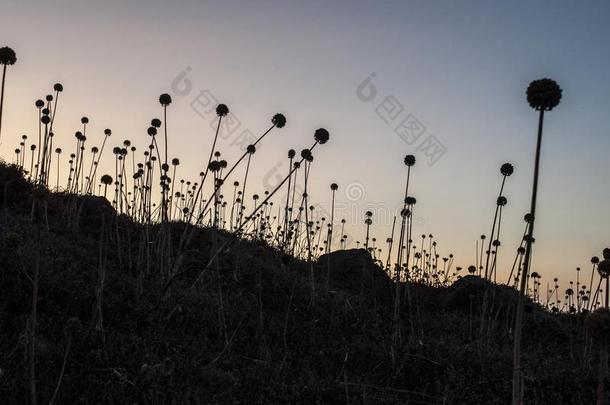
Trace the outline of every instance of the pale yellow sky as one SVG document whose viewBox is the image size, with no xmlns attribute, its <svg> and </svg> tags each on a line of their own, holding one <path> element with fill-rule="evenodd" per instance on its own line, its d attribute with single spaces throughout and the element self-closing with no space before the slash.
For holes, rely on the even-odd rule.
<svg viewBox="0 0 610 405">
<path fill-rule="evenodd" d="M 169 110 L 170 156 L 182 160 L 178 176 L 196 177 L 211 146 L 210 117 L 197 115 L 190 104 L 205 90 L 227 105 L 241 124 L 236 133 L 220 141 L 219 148 L 229 162 L 240 155 L 237 136 L 245 129 L 260 135 L 275 112 L 285 113 L 289 124 L 271 133 L 253 159 L 251 191 L 260 193 L 274 182 L 275 170 L 286 171 L 286 150 L 309 147 L 315 128 L 326 127 L 332 135 L 329 143 L 315 150 L 310 196 L 315 202 L 329 204 L 331 182 L 339 183 L 337 202 L 343 205 L 354 239 L 364 239 L 363 213 L 371 208 L 375 213 L 372 235 L 382 242 L 390 235 L 392 213 L 400 207 L 405 179 L 404 154 L 413 153 L 419 158 L 412 175 L 412 193 L 417 199 L 414 235 L 434 233 L 442 255 L 455 254 L 455 265 L 466 267 L 474 262 L 475 243 L 480 234 L 489 233 L 500 179 L 499 166 L 506 161 L 515 164 L 515 174 L 507 180 L 499 279 L 507 277 L 523 227 L 522 218 L 529 206 L 537 117 L 524 100 L 528 82 L 549 75 L 564 87 L 564 101 L 546 117 L 534 266 L 546 283 L 556 275 L 563 281 L 573 278 L 576 265 L 589 270 L 589 259 L 610 244 L 608 205 L 609 141 L 610 54 L 604 42 L 608 37 L 607 4 L 590 2 L 588 7 L 553 2 L 528 5 L 528 16 L 521 15 L 514 6 L 481 3 L 432 5 L 426 2 L 212 2 L 151 2 L 142 8 L 134 2 L 79 2 L 62 0 L 54 3 L 2 0 L 1 42 L 16 49 L 19 62 L 8 71 L 0 156 L 10 161 L 22 134 L 33 137 L 37 132 L 35 101 L 50 92 L 55 81 L 64 84 L 55 128 L 57 145 L 71 152 L 82 115 L 90 117 L 88 146 L 101 142 L 103 128 L 112 128 L 114 146 L 129 138 L 141 152 L 147 143 L 146 129 L 151 118 L 161 115 L 158 94 L 172 91 L 172 81 L 187 68 L 192 90 L 184 95 L 175 94 Z M 397 123 L 411 114 L 427 129 L 420 141 L 409 144 L 394 131 Z M 431 134 L 447 149 L 444 155 L 430 167 L 418 146 Z M 389 96 L 403 107 L 395 120 L 380 116 L 379 105 Z M 372 73 L 377 94 L 371 102 L 357 96 L 357 88 Z"/>
</svg>

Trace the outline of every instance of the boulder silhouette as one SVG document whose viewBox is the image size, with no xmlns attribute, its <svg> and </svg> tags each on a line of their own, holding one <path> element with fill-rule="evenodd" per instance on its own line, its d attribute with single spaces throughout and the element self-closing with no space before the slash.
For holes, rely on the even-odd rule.
<svg viewBox="0 0 610 405">
<path fill-rule="evenodd" d="M 343 290 L 353 294 L 360 294 L 371 295 L 377 297 L 389 297 L 392 287 L 392 282 L 386 273 L 378 266 L 374 262 L 370 254 L 365 249 L 351 249 L 347 250 L 337 251 L 327 254 L 321 256 L 318 260 L 316 268 L 316 277 L 320 282 L 324 282 L 328 281 L 329 288 L 334 289 Z"/>
</svg>

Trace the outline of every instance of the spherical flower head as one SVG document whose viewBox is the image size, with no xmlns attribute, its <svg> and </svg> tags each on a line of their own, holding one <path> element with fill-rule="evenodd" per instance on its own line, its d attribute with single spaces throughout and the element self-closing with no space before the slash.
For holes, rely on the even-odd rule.
<svg viewBox="0 0 610 405">
<path fill-rule="evenodd" d="M 41 111 L 42 114 L 45 115 L 49 115 L 50 113 L 49 109 L 47 108 L 43 108 Z"/>
<path fill-rule="evenodd" d="M 104 133 L 106 136 L 110 136 L 112 132 L 111 131 L 110 129 L 106 129 L 105 128 Z"/>
<path fill-rule="evenodd" d="M 371 225 L 372 223 L 372 219 L 370 218 L 366 218 L 365 220 L 365 224 L 367 225 Z"/>
<path fill-rule="evenodd" d="M 218 117 L 222 117 L 226 116 L 229 112 L 229 108 L 224 104 L 219 104 L 216 108 L 216 113 Z"/>
<path fill-rule="evenodd" d="M 178 166 L 179 164 L 180 163 L 178 158 L 173 158 L 172 161 L 172 165 L 174 166 Z"/>
<path fill-rule="evenodd" d="M 304 159 L 309 162 L 313 161 L 313 156 L 310 149 L 303 149 L 301 152 L 301 157 Z"/>
<path fill-rule="evenodd" d="M 60 83 L 56 83 L 55 85 L 54 83 L 53 89 L 54 87 L 54 91 L 58 92 L 62 92 L 63 90 L 63 85 Z"/>
<path fill-rule="evenodd" d="M 239 182 L 238 181 L 234 181 L 233 185 L 236 187 L 240 186 L 239 185 Z"/>
<path fill-rule="evenodd" d="M 288 157 L 289 159 L 293 159 L 295 157 L 296 153 L 294 149 L 290 149 L 288 152 Z"/>
<path fill-rule="evenodd" d="M 470 265 L 468 268 L 468 272 L 472 274 L 474 274 L 476 271 L 476 267 L 474 265 Z"/>
<path fill-rule="evenodd" d="M 526 213 L 524 217 L 524 221 L 529 224 L 530 222 L 531 224 L 532 219 L 532 215 L 530 213 Z"/>
<path fill-rule="evenodd" d="M 519 247 L 517 251 L 519 252 L 517 253 L 522 255 L 525 254 L 525 248 L 523 247 Z"/>
<path fill-rule="evenodd" d="M 531 107 L 540 111 L 549 111 L 558 105 L 562 97 L 562 90 L 554 80 L 546 78 L 536 80 L 530 83 L 527 89 L 527 100 Z"/>
<path fill-rule="evenodd" d="M 46 125 L 50 123 L 50 117 L 48 115 L 44 115 L 43 117 L 42 115 L 41 122 Z"/>
<path fill-rule="evenodd" d="M 219 163 L 221 168 L 226 168 L 228 164 L 226 160 L 220 160 Z"/>
<path fill-rule="evenodd" d="M 252 144 L 251 144 L 247 146 L 247 153 L 251 154 L 255 153 L 256 149 L 256 147 Z"/>
<path fill-rule="evenodd" d="M 598 257 L 597 256 L 593 256 L 591 259 L 591 263 L 594 264 L 598 264 L 600 261 Z"/>
<path fill-rule="evenodd" d="M 15 64 L 17 60 L 16 55 L 13 49 L 9 47 L 1 47 L 0 50 L 0 64 L 3 65 L 11 65 Z"/>
<path fill-rule="evenodd" d="M 603 258 L 606 260 L 610 260 L 610 248 L 605 248 L 603 251 Z"/>
<path fill-rule="evenodd" d="M 45 98 L 47 102 L 51 102 L 53 100 L 53 96 L 51 95 L 46 95 Z"/>
<path fill-rule="evenodd" d="M 501 242 L 498 240 L 494 240 L 492 243 L 493 246 L 496 247 L 501 246 Z"/>
<path fill-rule="evenodd" d="M 330 186 L 330 187 L 332 191 L 336 191 L 338 189 L 338 185 L 336 183 L 332 183 Z"/>
<path fill-rule="evenodd" d="M 159 100 L 160 104 L 165 107 L 166 106 L 170 105 L 172 101 L 172 99 L 170 95 L 166 93 L 160 95 Z"/>
<path fill-rule="evenodd" d="M 366 211 L 365 216 L 368 217 L 372 217 L 373 215 L 374 214 L 370 211 Z"/>
<path fill-rule="evenodd" d="M 163 163 L 161 167 L 162 169 L 162 171 L 167 172 L 169 169 L 169 165 L 167 163 Z"/>
<path fill-rule="evenodd" d="M 404 162 L 406 166 L 411 167 L 416 163 L 416 159 L 414 155 L 406 155 L 404 159 Z"/>
<path fill-rule="evenodd" d="M 321 144 L 325 144 L 329 139 L 329 133 L 326 129 L 322 128 L 320 128 L 316 130 L 314 134 L 314 138 L 317 142 Z"/>
<path fill-rule="evenodd" d="M 505 206 L 507 204 L 507 200 L 506 197 L 502 196 L 499 196 L 497 199 L 497 205 L 500 206 Z"/>
<path fill-rule="evenodd" d="M 110 175 L 106 174 L 101 177 L 101 183 L 105 185 L 109 185 L 112 184 L 113 180 L 113 179 Z"/>
<path fill-rule="evenodd" d="M 508 163 L 504 163 L 501 167 L 500 171 L 503 176 L 510 176 L 513 174 L 514 170 L 514 168 L 512 164 Z"/>
<path fill-rule="evenodd" d="M 209 163 L 208 168 L 211 172 L 215 172 L 220 170 L 220 165 L 219 161 L 214 160 Z"/>
<path fill-rule="evenodd" d="M 61 148 L 56 148 L 55 152 L 58 154 L 61 154 L 62 150 Z"/>
<path fill-rule="evenodd" d="M 407 196 L 405 199 L 405 203 L 408 205 L 415 205 L 416 203 L 416 198 L 411 196 Z"/>
<path fill-rule="evenodd" d="M 160 128 L 161 126 L 161 120 L 157 118 L 153 118 L 151 121 L 151 126 L 152 126 L 156 128 Z"/>
<path fill-rule="evenodd" d="M 604 278 L 608 277 L 610 274 L 610 260 L 606 259 L 601 261 L 600 261 L 598 265 L 597 270 L 601 277 Z"/>
<path fill-rule="evenodd" d="M 90 123 L 89 122 L 89 121 L 88 117 L 82 117 L 81 119 L 81 123 L 84 124 Z"/>
<path fill-rule="evenodd" d="M 282 128 L 285 126 L 286 122 L 286 118 L 283 114 L 279 113 L 276 113 L 272 118 L 271 122 L 278 128 Z"/>
<path fill-rule="evenodd" d="M 157 130 L 154 126 L 150 126 L 152 127 L 149 127 L 147 131 L 148 135 L 153 136 L 155 136 L 157 134 Z"/>
<path fill-rule="evenodd" d="M 45 104 L 43 100 L 39 99 L 35 101 L 35 106 L 40 109 L 44 107 Z"/>
</svg>

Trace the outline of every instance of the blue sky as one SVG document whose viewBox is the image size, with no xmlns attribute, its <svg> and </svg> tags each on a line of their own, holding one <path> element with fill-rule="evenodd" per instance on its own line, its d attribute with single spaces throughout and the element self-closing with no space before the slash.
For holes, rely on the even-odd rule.
<svg viewBox="0 0 610 405">
<path fill-rule="evenodd" d="M 555 275 L 564 281 L 574 277 L 574 267 L 588 268 L 589 258 L 610 244 L 609 188 L 608 184 L 610 140 L 610 49 L 608 45 L 610 2 L 527 1 L 494 2 L 474 1 L 189 1 L 107 2 L 67 1 L 43 2 L 2 0 L 1 41 L 17 50 L 18 63 L 9 70 L 1 153 L 9 161 L 21 134 L 36 134 L 35 99 L 45 96 L 57 80 L 65 85 L 56 127 L 59 145 L 71 146 L 82 115 L 90 117 L 90 140 L 101 139 L 104 127 L 112 128 L 117 144 L 128 138 L 142 149 L 147 141 L 145 130 L 150 119 L 161 114 L 157 95 L 170 91 L 173 79 L 189 66 L 190 94 L 175 97 L 169 112 L 170 155 L 181 158 L 183 174 L 198 172 L 211 144 L 210 120 L 195 113 L 189 104 L 205 89 L 230 107 L 244 129 L 262 133 L 275 111 L 287 115 L 288 126 L 271 134 L 253 160 L 254 178 L 261 179 L 284 162 L 287 149 L 309 147 L 314 129 L 325 126 L 331 133 L 331 141 L 315 152 L 310 196 L 320 204 L 329 201 L 329 183 L 339 183 L 338 201 L 344 203 L 350 218 L 350 233 L 356 240 L 364 237 L 363 213 L 372 206 L 379 215 L 371 230 L 380 242 L 389 236 L 392 214 L 400 206 L 405 180 L 404 154 L 413 153 L 419 158 L 413 172 L 412 194 L 417 197 L 415 234 L 434 233 L 443 254 L 454 253 L 457 265 L 465 267 L 474 262 L 474 243 L 480 234 L 489 233 L 500 177 L 499 166 L 506 161 L 515 165 L 515 174 L 508 179 L 505 194 L 509 202 L 504 212 L 500 276 L 508 273 L 523 227 L 522 218 L 529 206 L 537 117 L 524 100 L 528 82 L 545 76 L 557 80 L 565 92 L 561 105 L 546 116 L 534 266 L 547 282 Z M 407 145 L 375 111 L 380 102 L 390 95 L 403 106 L 403 115 L 412 114 L 441 142 L 447 152 L 431 167 L 415 144 Z M 377 98 L 367 103 L 356 97 L 357 86 L 373 72 Z M 229 161 L 241 153 L 230 136 L 218 147 Z M 352 202 L 344 193 L 348 186 L 363 191 L 362 198 Z M 251 190 L 261 192 L 270 182 L 257 179 Z"/>
</svg>

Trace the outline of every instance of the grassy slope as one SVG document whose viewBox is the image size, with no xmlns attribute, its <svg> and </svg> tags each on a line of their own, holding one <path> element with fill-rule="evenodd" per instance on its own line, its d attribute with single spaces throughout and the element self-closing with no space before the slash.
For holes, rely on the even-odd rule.
<svg viewBox="0 0 610 405">
<path fill-rule="evenodd" d="M 75 333 L 57 403 L 347 403 L 486 404 L 510 402 L 511 352 L 510 323 L 515 293 L 468 276 L 446 290 L 414 285 L 409 288 L 410 304 L 404 307 L 400 363 L 393 367 L 390 357 L 392 284 L 362 251 L 337 252 L 316 264 L 315 293 L 311 288 L 308 264 L 288 258 L 262 243 L 239 241 L 223 254 L 218 267 L 206 272 L 195 289 L 188 288 L 225 234 L 200 230 L 188 251 L 183 274 L 160 301 L 164 278 L 159 275 L 158 239 L 151 237 L 151 258 L 147 266 L 142 242 L 143 234 L 160 235 L 159 227 L 148 229 L 123 217 L 117 217 L 101 199 L 78 199 L 78 221 L 66 213 L 66 204 L 75 197 L 56 193 L 42 196 L 48 214 L 35 216 L 39 224 L 31 225 L 31 186 L 5 166 L 0 168 L 0 396 L 6 404 L 28 402 L 29 388 L 27 348 L 33 274 L 39 262 L 40 278 L 36 348 L 37 391 L 40 403 L 47 403 L 55 388 L 68 338 L 64 330 L 68 319 L 78 317 L 83 328 Z M 527 403 L 585 404 L 594 402 L 596 360 L 586 353 L 581 317 L 549 314 L 530 304 L 526 322 L 525 343 L 526 391 Z M 103 331 L 96 331 L 95 290 L 101 265 L 106 270 L 103 297 Z M 481 331 L 481 303 L 486 289 L 490 300 L 486 327 Z M 173 255 L 184 224 L 173 224 L 169 230 Z"/>
</svg>

